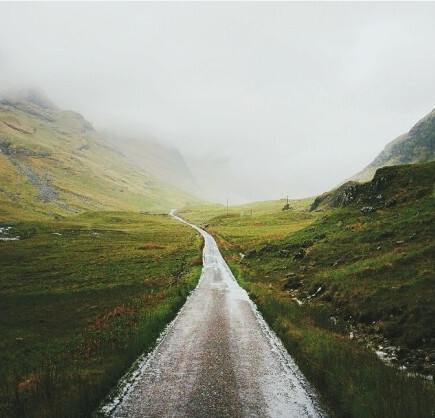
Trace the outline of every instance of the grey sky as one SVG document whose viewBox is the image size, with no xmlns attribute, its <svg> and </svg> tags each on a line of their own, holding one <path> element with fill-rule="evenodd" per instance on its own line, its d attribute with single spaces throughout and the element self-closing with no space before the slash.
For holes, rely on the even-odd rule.
<svg viewBox="0 0 435 418">
<path fill-rule="evenodd" d="M 132 133 L 145 133 L 179 148 L 209 196 L 222 201 L 228 196 L 233 201 L 314 195 L 330 189 L 368 164 L 390 140 L 407 131 L 419 119 L 435 107 L 435 3 L 375 3 L 269 3 L 199 3 L 0 3 L 0 87 L 39 86 L 59 106 L 79 111 L 98 128 L 114 128 Z"/>
</svg>

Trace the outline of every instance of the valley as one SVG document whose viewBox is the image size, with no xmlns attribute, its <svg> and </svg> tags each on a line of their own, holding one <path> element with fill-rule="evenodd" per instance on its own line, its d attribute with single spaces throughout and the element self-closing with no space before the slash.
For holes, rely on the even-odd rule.
<svg viewBox="0 0 435 418">
<path fill-rule="evenodd" d="M 435 418 L 435 52 L 435 2 L 327 1 L 198 1 L 78 2 L 0 2 L 0 418 Z"/>
<path fill-rule="evenodd" d="M 145 372 L 144 382 L 162 368 L 168 371 L 166 394 L 174 401 L 162 407 L 158 387 L 147 406 L 166 415 L 178 412 L 183 416 L 246 416 L 250 414 L 295 416 L 424 417 L 435 411 L 433 378 L 435 373 L 434 282 L 434 162 L 430 162 L 434 119 L 431 114 L 418 123 L 407 137 L 418 149 L 413 155 L 424 155 L 412 164 L 391 165 L 398 157 L 372 173 L 372 179 L 364 184 L 352 180 L 322 194 L 308 198 L 256 202 L 235 206 L 208 203 L 198 195 L 194 180 L 179 151 L 148 141 L 107 139 L 79 114 L 61 110 L 37 94 L 24 99 L 3 99 L 0 103 L 0 301 L 5 310 L 0 321 L 2 340 L 0 347 L 0 417 L 57 417 L 98 416 L 103 398 L 119 396 L 113 391 L 122 376 L 137 375 L 138 359 L 164 358 L 181 366 L 179 370 L 158 362 Z M 285 346 L 282 356 L 289 356 L 296 374 L 285 372 L 275 383 L 273 379 L 285 365 L 268 357 L 270 352 L 282 350 L 249 340 L 248 328 L 260 339 L 268 327 L 267 335 Z M 148 383 L 140 383 L 140 393 L 110 412 L 109 416 L 136 416 L 145 413 L 138 405 Z M 173 207 L 182 218 L 206 231 L 195 231 L 167 216 Z M 309 392 L 294 401 L 291 391 L 281 399 L 283 393 L 299 384 Z M 220 250 L 210 242 L 204 256 L 215 261 L 203 267 L 203 242 L 214 238 Z M 241 369 L 254 360 L 249 370 L 257 377 L 248 379 Z M 187 299 L 185 310 L 195 312 L 185 320 L 181 309 Z M 254 312 L 248 315 L 238 304 L 239 299 Z M 183 337 L 200 317 L 192 336 Z M 202 273 L 208 278 L 197 288 Z M 153 355 L 156 346 L 166 350 Z M 192 366 L 191 374 L 179 379 Z M 239 316 L 227 316 L 240 309 Z"/>
</svg>

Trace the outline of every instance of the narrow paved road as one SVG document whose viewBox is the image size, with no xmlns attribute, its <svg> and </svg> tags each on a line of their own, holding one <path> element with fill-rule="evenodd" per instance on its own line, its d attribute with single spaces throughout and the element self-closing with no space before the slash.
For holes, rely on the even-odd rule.
<svg viewBox="0 0 435 418">
<path fill-rule="evenodd" d="M 245 291 L 238 285 L 221 255 L 213 238 L 203 230 L 191 225 L 203 235 L 205 242 L 203 257 L 204 265 L 200 283 L 167 331 L 157 348 L 140 365 L 135 379 L 124 391 L 123 396 L 103 408 L 112 417 L 318 417 L 324 415 L 311 388 L 277 338 L 264 321 Z M 185 221 L 173 215 L 178 221 Z"/>
</svg>

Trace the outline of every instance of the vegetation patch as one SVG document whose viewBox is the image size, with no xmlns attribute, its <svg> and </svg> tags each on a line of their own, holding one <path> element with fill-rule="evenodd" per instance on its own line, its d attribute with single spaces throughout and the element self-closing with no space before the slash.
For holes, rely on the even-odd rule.
<svg viewBox="0 0 435 418">
<path fill-rule="evenodd" d="M 0 323 L 0 417 L 66 417 L 89 416 L 97 405 L 140 354 L 151 349 L 158 336 L 168 322 L 172 320 L 199 279 L 201 268 L 199 255 L 202 247 L 202 239 L 189 228 L 165 216 L 115 212 L 93 212 L 55 221 L 40 220 L 12 221 L 0 227 L 11 227 L 10 233 L 20 235 L 20 240 L 0 242 L 0 301 L 2 308 Z"/>
</svg>

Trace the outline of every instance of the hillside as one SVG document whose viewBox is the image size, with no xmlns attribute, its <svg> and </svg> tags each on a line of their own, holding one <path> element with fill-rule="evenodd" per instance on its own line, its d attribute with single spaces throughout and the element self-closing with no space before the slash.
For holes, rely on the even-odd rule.
<svg viewBox="0 0 435 418">
<path fill-rule="evenodd" d="M 155 176 L 184 191 L 197 195 L 199 192 L 194 178 L 184 158 L 178 149 L 169 147 L 159 143 L 145 136 L 129 136 L 105 134 L 104 137 L 130 161 L 140 168 L 146 167 L 147 172 Z"/>
<path fill-rule="evenodd" d="M 0 217 L 17 218 L 32 215 L 64 216 L 68 214 L 91 210 L 124 210 L 167 211 L 171 208 L 183 206 L 187 203 L 198 202 L 198 199 L 149 173 L 146 167 L 139 167 L 133 164 L 100 135 L 79 113 L 61 110 L 44 98 L 34 93 L 29 93 L 11 98 L 0 99 Z"/>
<path fill-rule="evenodd" d="M 429 195 L 433 192 L 433 188 L 435 167 L 435 162 L 431 162 L 424 164 L 412 164 L 400 166 L 384 167 L 377 170 L 372 180 L 365 183 L 347 182 L 338 188 L 317 197 L 310 207 L 310 211 L 332 208 L 345 207 L 352 204 L 358 204 L 363 211 L 370 212 L 375 210 L 375 208 L 388 208 L 396 205 L 396 203 L 410 201 L 415 202 L 424 196 Z"/>
<path fill-rule="evenodd" d="M 349 179 L 349 180 L 358 182 L 371 180 L 377 169 L 385 166 L 389 166 L 414 163 L 423 163 L 435 160 L 435 109 L 422 119 L 407 133 L 400 136 L 388 144 L 380 154 L 363 170 Z"/>
<path fill-rule="evenodd" d="M 298 208 L 284 212 L 277 206 L 275 211 L 247 213 L 235 208 L 206 211 L 206 207 L 185 209 L 180 213 L 187 218 L 207 223 L 207 228 L 217 239 L 238 280 L 250 293 L 268 322 L 279 335 L 302 369 L 325 397 L 338 416 L 372 416 L 423 417 L 435 410 L 433 385 L 399 369 L 432 377 L 435 373 L 434 305 L 435 289 L 434 266 L 435 202 L 434 187 L 435 177 L 435 162 L 380 168 L 372 181 L 362 184 L 350 183 L 317 198 L 309 210 Z M 371 399 L 369 411 L 367 399 Z"/>
<path fill-rule="evenodd" d="M 246 273 L 255 280 L 264 280 L 302 300 L 322 286 L 317 299 L 323 302 L 332 303 L 342 315 L 350 316 L 367 324 L 380 320 L 383 331 L 396 343 L 411 347 L 420 347 L 426 344 L 435 330 L 428 320 L 434 311 L 430 303 L 433 293 L 433 259 L 435 162 L 387 167 L 378 170 L 373 180 L 364 184 L 350 183 L 316 198 L 309 211 L 300 209 L 284 212 L 277 207 L 274 212 L 243 213 L 236 206 L 228 210 L 203 207 L 185 209 L 181 213 L 190 220 L 207 222 L 210 231 L 215 232 L 226 249 L 232 248 Z M 240 262 L 240 252 L 245 255 Z"/>
</svg>

